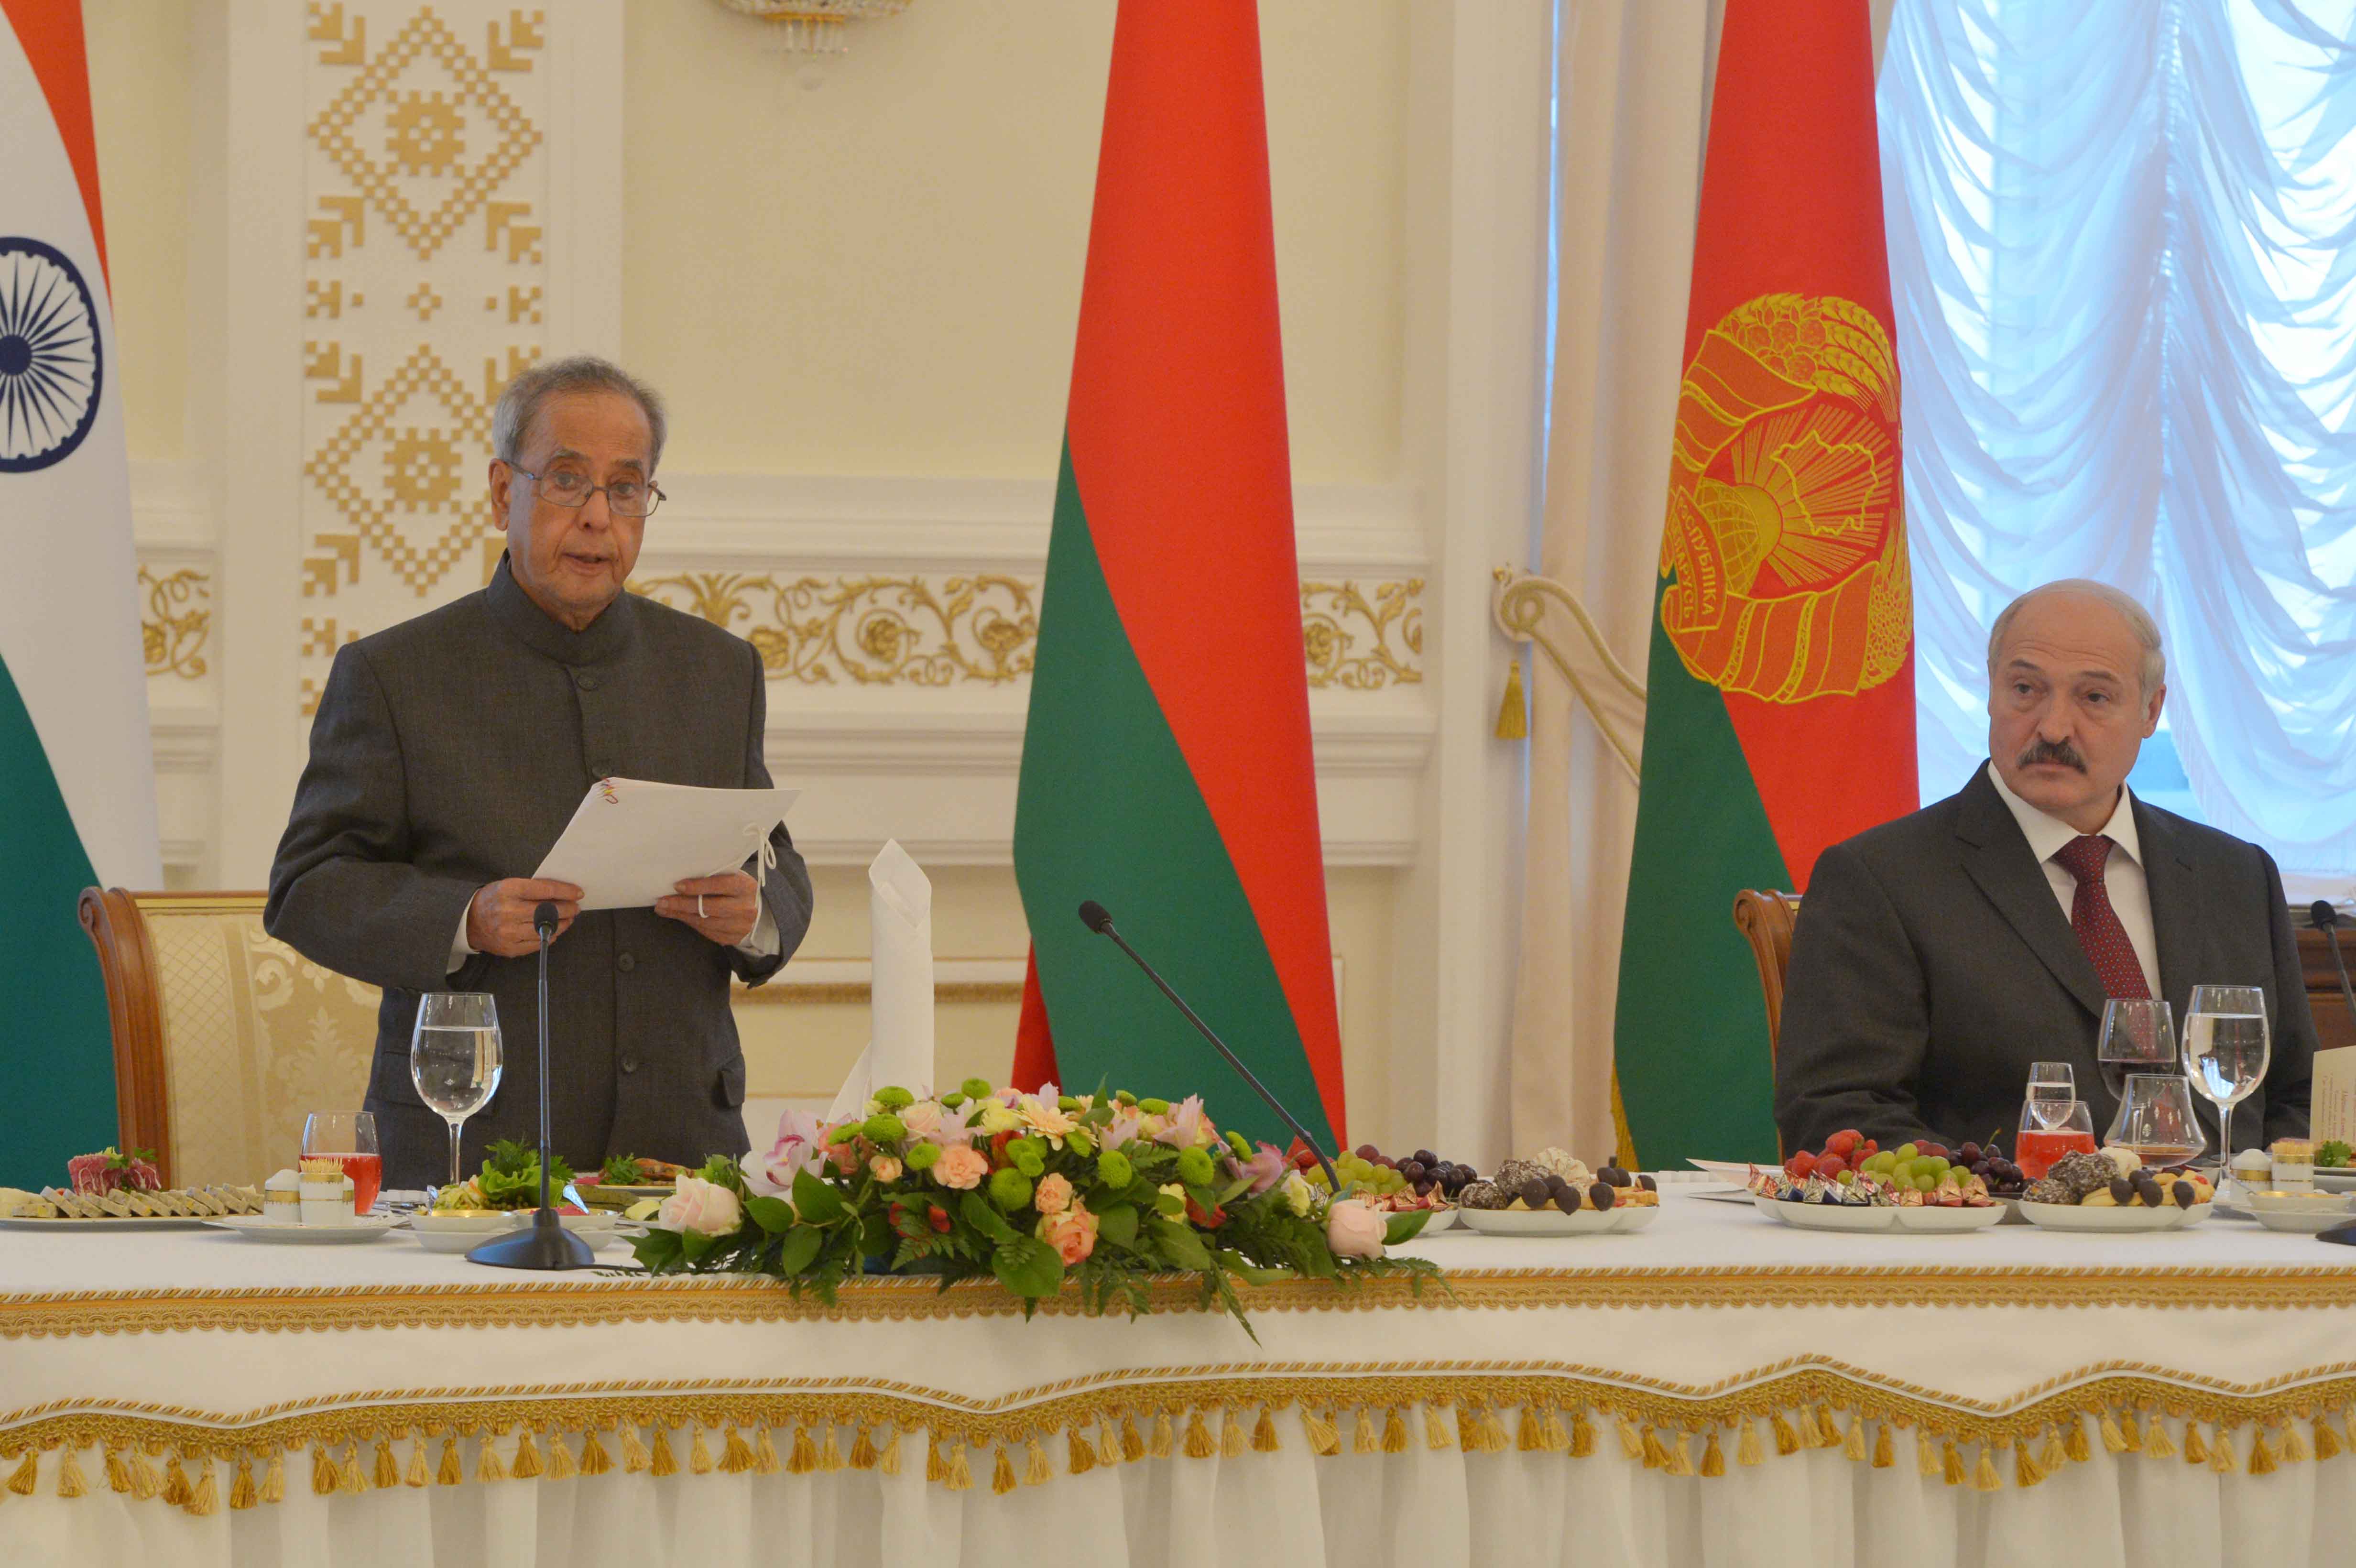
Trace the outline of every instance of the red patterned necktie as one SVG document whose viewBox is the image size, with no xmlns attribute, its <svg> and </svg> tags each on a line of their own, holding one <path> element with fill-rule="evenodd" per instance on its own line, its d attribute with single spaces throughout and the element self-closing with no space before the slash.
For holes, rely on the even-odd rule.
<svg viewBox="0 0 2356 1568">
<path fill-rule="evenodd" d="M 2115 845 L 2106 836 L 2082 835 L 2051 856 L 2077 882 L 2070 916 L 2072 929 L 2103 984 L 2105 996 L 2111 998 L 2148 998 L 2150 993 L 2138 959 L 2127 933 L 2109 900 L 2104 876 L 2107 859 Z"/>
</svg>

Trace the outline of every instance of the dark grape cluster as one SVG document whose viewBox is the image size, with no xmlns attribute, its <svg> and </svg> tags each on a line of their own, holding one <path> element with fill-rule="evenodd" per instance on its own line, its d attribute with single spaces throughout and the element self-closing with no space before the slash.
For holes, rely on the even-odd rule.
<svg viewBox="0 0 2356 1568">
<path fill-rule="evenodd" d="M 1992 1143 L 1985 1146 L 1973 1142 L 1965 1142 L 1957 1151 L 1957 1161 L 1972 1174 L 1980 1178 L 1993 1197 L 2019 1197 L 2026 1186 L 2026 1179 L 2019 1167 L 2008 1157 Z"/>
</svg>

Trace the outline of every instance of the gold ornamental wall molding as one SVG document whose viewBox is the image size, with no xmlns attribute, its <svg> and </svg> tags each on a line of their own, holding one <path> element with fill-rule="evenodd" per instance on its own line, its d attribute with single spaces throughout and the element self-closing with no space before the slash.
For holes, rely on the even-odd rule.
<svg viewBox="0 0 2356 1568">
<path fill-rule="evenodd" d="M 141 626 L 145 674 L 193 680 L 202 678 L 209 668 L 204 654 L 211 628 L 212 578 L 209 572 L 189 567 L 157 574 L 144 564 L 138 568 L 137 581 L 144 598 Z"/>
<path fill-rule="evenodd" d="M 988 571 L 941 573 L 689 571 L 651 576 L 631 582 L 631 591 L 745 637 L 758 650 L 769 678 L 814 685 L 946 687 L 1010 685 L 1029 675 L 1033 667 L 1042 589 L 1038 578 Z M 1364 582 L 1304 581 L 1301 587 L 1304 660 L 1311 688 L 1365 692 L 1423 682 L 1421 577 Z"/>
</svg>

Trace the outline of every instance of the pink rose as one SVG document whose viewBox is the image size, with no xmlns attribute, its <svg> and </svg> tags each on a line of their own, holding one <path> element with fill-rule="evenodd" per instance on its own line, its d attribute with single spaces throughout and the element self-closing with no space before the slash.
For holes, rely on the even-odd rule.
<svg viewBox="0 0 2356 1568">
<path fill-rule="evenodd" d="M 1250 1161 L 1239 1161 L 1230 1157 L 1225 1162 L 1230 1180 L 1248 1176 L 1252 1179 L 1249 1195 L 1257 1196 L 1268 1190 L 1280 1181 L 1289 1168 L 1281 1151 L 1267 1142 L 1261 1142 Z"/>
<path fill-rule="evenodd" d="M 898 1158 L 884 1155 L 878 1155 L 869 1161 L 869 1170 L 878 1181 L 890 1182 L 898 1179 L 903 1172 L 903 1162 Z"/>
<path fill-rule="evenodd" d="M 990 1160 L 969 1145 L 958 1144 L 946 1148 L 931 1168 L 931 1176 L 943 1187 L 957 1189 L 973 1189 L 990 1173 Z"/>
<path fill-rule="evenodd" d="M 1073 1204 L 1058 1213 L 1042 1216 L 1036 1233 L 1038 1238 L 1055 1248 L 1064 1264 L 1068 1266 L 1080 1263 L 1091 1255 L 1096 1243 L 1098 1227 L 1098 1217 L 1083 1206 Z"/>
<path fill-rule="evenodd" d="M 1328 1211 L 1327 1242 L 1335 1256 L 1374 1259 L 1382 1257 L 1387 1220 L 1359 1200 L 1350 1200 L 1333 1203 Z"/>
<path fill-rule="evenodd" d="M 1033 1196 L 1033 1203 L 1041 1214 L 1052 1216 L 1062 1212 L 1069 1207 L 1073 1197 L 1073 1187 L 1062 1173 L 1049 1173 L 1037 1183 Z"/>
<path fill-rule="evenodd" d="M 903 1123 L 912 1138 L 928 1138 L 941 1127 L 943 1111 L 936 1101 L 918 1101 L 899 1112 Z"/>
<path fill-rule="evenodd" d="M 734 1232 L 742 1225 L 742 1206 L 735 1193 L 728 1188 L 684 1173 L 677 1179 L 674 1195 L 664 1200 L 653 1223 L 657 1227 L 677 1232 L 691 1231 L 712 1236 L 722 1236 Z"/>
</svg>

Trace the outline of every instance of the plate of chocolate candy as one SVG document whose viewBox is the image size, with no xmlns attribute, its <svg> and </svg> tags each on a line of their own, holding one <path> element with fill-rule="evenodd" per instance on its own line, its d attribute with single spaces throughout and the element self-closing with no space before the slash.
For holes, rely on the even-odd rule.
<svg viewBox="0 0 2356 1568">
<path fill-rule="evenodd" d="M 2129 1149 L 2111 1148 L 2094 1154 L 2074 1151 L 2054 1164 L 2042 1179 L 2029 1184 L 2020 1202 L 2021 1213 L 2033 1223 L 2048 1229 L 2081 1232 L 2158 1232 L 2181 1229 L 2205 1221 L 2213 1207 L 2213 1191 L 2207 1179 L 2196 1171 L 2150 1170 Z"/>
<path fill-rule="evenodd" d="M 1463 1225 L 1486 1234 L 1554 1236 L 1634 1232 L 1647 1226 L 1660 1213 L 1657 1185 L 1650 1176 L 1633 1175 L 1609 1162 L 1596 1172 L 1558 1148 L 1548 1148 L 1529 1158 L 1506 1160 L 1493 1176 L 1469 1183 L 1457 1193 L 1457 1211 Z"/>
</svg>

